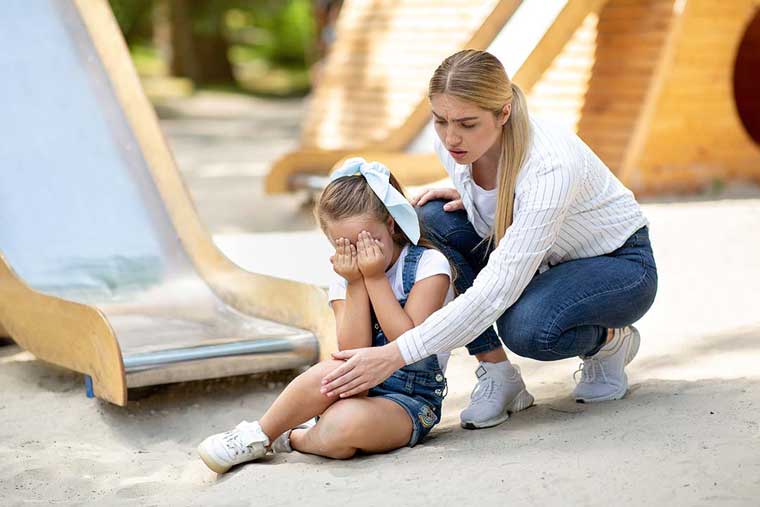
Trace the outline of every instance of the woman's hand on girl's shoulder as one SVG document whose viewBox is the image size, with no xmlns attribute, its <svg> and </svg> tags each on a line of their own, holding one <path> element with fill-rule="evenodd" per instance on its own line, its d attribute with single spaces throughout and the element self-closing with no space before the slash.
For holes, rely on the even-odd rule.
<svg viewBox="0 0 760 507">
<path fill-rule="evenodd" d="M 433 189 L 429 189 L 410 200 L 411 205 L 419 207 L 430 201 L 438 199 L 448 201 L 443 208 L 446 211 L 456 211 L 464 208 L 461 196 L 457 190 L 453 188 L 435 188 Z"/>
<path fill-rule="evenodd" d="M 353 282 L 361 279 L 362 275 L 358 263 L 358 255 L 356 247 L 350 243 L 348 239 L 344 238 L 339 238 L 336 242 L 336 250 L 334 255 L 330 258 L 334 271 L 348 282 Z"/>
</svg>

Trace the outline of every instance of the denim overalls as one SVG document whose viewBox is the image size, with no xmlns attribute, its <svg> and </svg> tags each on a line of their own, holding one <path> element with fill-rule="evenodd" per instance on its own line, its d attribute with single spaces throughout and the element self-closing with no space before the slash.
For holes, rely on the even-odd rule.
<svg viewBox="0 0 760 507">
<path fill-rule="evenodd" d="M 413 447 L 440 421 L 442 401 L 446 394 L 446 381 L 435 354 L 424 359 L 403 367 L 395 372 L 385 382 L 369 390 L 368 397 L 383 397 L 391 400 L 402 406 L 412 419 L 413 431 L 408 446 Z M 402 275 L 404 296 L 399 302 L 403 308 L 415 282 L 417 267 L 425 248 L 414 245 L 409 245 L 404 261 Z M 372 346 L 381 346 L 389 343 L 372 310 L 372 325 L 373 339 Z"/>
</svg>

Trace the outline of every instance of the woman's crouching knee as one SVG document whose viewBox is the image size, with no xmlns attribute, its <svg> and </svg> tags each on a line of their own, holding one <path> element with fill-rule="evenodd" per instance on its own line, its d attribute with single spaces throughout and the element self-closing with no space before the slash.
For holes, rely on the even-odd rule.
<svg viewBox="0 0 760 507">
<path fill-rule="evenodd" d="M 524 332 L 520 333 L 512 333 L 508 335 L 502 335 L 502 340 L 507 348 L 512 352 L 523 357 L 540 360 L 545 360 L 547 352 L 551 347 L 551 342 L 552 338 L 541 333 L 537 332 Z"/>
</svg>

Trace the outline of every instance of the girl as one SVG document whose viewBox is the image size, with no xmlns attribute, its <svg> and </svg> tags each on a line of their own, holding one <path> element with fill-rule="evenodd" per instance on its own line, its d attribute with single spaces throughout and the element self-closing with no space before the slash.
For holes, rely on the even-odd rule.
<svg viewBox="0 0 760 507">
<path fill-rule="evenodd" d="M 338 278 L 329 288 L 329 298 L 335 315 L 339 350 L 386 345 L 418 324 L 453 297 L 451 269 L 447 259 L 438 251 L 424 246 L 415 210 L 403 196 L 401 188 L 385 166 L 357 158 L 349 160 L 333 174 L 314 210 L 320 226 L 335 249 L 335 255 L 330 259 Z M 320 380 L 343 362 L 330 359 L 315 365 L 291 382 L 259 421 L 241 423 L 233 430 L 208 437 L 197 447 L 201 458 L 215 472 L 224 473 L 233 465 L 263 457 L 268 451 L 289 452 L 293 450 L 339 459 L 351 458 L 357 451 L 380 452 L 417 444 L 440 419 L 442 402 L 447 389 L 440 357 L 432 354 L 398 370 L 379 386 L 360 390 L 355 397 L 344 399 L 326 396 L 320 389 Z M 319 415 L 318 422 L 304 424 Z"/>
<path fill-rule="evenodd" d="M 657 270 L 649 239 L 647 221 L 633 195 L 579 137 L 565 129 L 529 116 L 525 98 L 520 88 L 510 81 L 499 59 L 484 51 L 464 50 L 445 59 L 430 79 L 429 96 L 437 136 L 435 149 L 456 188 L 429 190 L 416 201 L 424 221 L 432 226 L 431 236 L 460 272 L 459 297 L 387 346 L 339 352 L 336 357 L 347 361 L 325 377 L 323 384 L 334 395 L 351 396 L 358 385 L 365 389 L 383 381 L 394 370 L 421 357 L 450 350 L 481 338 L 478 384 L 469 408 L 462 413 L 462 425 L 476 429 L 504 422 L 510 412 L 525 408 L 519 397 L 528 399 L 519 373 L 487 330 L 496 322 L 501 339 L 512 352 L 544 362 L 581 356 L 581 378 L 572 395 L 579 403 L 621 399 L 629 388 L 625 368 L 637 353 L 641 337 L 632 324 L 649 311 L 657 290 Z M 476 247 L 483 247 L 482 255 L 472 255 Z"/>
</svg>

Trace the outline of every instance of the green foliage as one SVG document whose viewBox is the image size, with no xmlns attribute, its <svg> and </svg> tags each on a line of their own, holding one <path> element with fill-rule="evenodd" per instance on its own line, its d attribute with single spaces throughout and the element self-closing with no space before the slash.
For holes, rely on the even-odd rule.
<svg viewBox="0 0 760 507">
<path fill-rule="evenodd" d="M 274 94 L 279 86 L 285 94 L 304 93 L 308 88 L 308 68 L 310 64 L 315 35 L 314 19 L 310 0 L 187 0 L 185 4 L 190 18 L 192 33 L 201 38 L 210 39 L 220 36 L 226 40 L 229 46 L 228 58 L 234 68 L 238 84 L 249 90 L 272 89 Z M 155 23 L 169 23 L 170 0 L 109 0 L 110 4 L 139 68 L 147 74 L 154 75 L 159 71 L 170 67 L 169 62 L 160 62 L 162 52 L 150 50 L 154 43 L 152 39 Z"/>
<path fill-rule="evenodd" d="M 109 0 L 110 5 L 123 34 L 128 43 L 144 43 L 149 42 L 152 32 L 152 16 L 155 6 L 155 2 L 148 0 Z"/>
<path fill-rule="evenodd" d="M 290 0 L 277 2 L 257 0 L 228 0 L 228 5 L 236 4 L 225 12 L 225 27 L 232 43 L 236 48 L 236 55 L 237 60 L 249 58 L 262 58 L 274 65 L 294 67 L 306 67 L 314 36 L 314 22 L 309 0 Z"/>
</svg>

